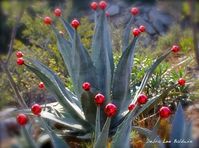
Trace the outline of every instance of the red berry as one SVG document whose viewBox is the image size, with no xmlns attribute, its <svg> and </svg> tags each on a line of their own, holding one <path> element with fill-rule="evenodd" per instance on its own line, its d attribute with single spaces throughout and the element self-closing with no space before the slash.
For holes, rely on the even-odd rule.
<svg viewBox="0 0 199 148">
<path fill-rule="evenodd" d="M 135 108 L 135 104 L 133 103 L 131 103 L 128 107 L 129 112 L 130 111 L 134 109 Z"/>
<path fill-rule="evenodd" d="M 28 122 L 28 118 L 25 114 L 21 113 L 17 115 L 16 120 L 18 124 L 22 126 L 26 124 Z"/>
<path fill-rule="evenodd" d="M 137 28 L 134 28 L 132 32 L 132 33 L 135 37 L 139 36 L 140 32 L 141 31 Z"/>
<path fill-rule="evenodd" d="M 104 95 L 103 95 L 99 93 L 95 96 L 95 101 L 98 106 L 99 104 L 99 106 L 103 104 L 105 99 Z"/>
<path fill-rule="evenodd" d="M 97 10 L 98 6 L 98 3 L 96 2 L 92 2 L 90 5 L 91 9 L 96 10 Z"/>
<path fill-rule="evenodd" d="M 103 10 L 107 7 L 107 3 L 104 1 L 100 1 L 99 3 L 99 7 Z"/>
<path fill-rule="evenodd" d="M 148 97 L 146 95 L 142 94 L 141 93 L 138 97 L 137 103 L 138 102 L 140 104 L 144 104 L 148 101 Z"/>
<path fill-rule="evenodd" d="M 159 114 L 161 118 L 168 118 L 170 116 L 171 112 L 170 108 L 165 106 L 162 106 L 159 110 Z"/>
<path fill-rule="evenodd" d="M 51 18 L 47 16 L 47 17 L 44 18 L 44 23 L 47 25 L 51 25 L 52 23 L 52 19 Z"/>
<path fill-rule="evenodd" d="M 77 19 L 73 19 L 75 20 L 72 20 L 71 25 L 74 29 L 77 29 L 80 24 L 80 23 Z"/>
<path fill-rule="evenodd" d="M 36 115 L 40 115 L 41 111 L 42 111 L 42 107 L 38 104 L 34 104 L 31 108 L 32 113 Z"/>
<path fill-rule="evenodd" d="M 61 9 L 57 8 L 54 10 L 54 15 L 58 17 L 61 16 L 61 12 L 62 13 Z"/>
<path fill-rule="evenodd" d="M 82 84 L 82 88 L 86 91 L 90 91 L 91 85 L 89 82 L 85 82 Z"/>
<path fill-rule="evenodd" d="M 42 89 L 46 88 L 45 87 L 44 83 L 42 82 L 39 83 L 39 88 Z"/>
<path fill-rule="evenodd" d="M 137 15 L 139 13 L 139 9 L 137 7 L 133 7 L 133 9 L 132 7 L 130 11 L 132 15 Z"/>
<path fill-rule="evenodd" d="M 139 29 L 141 32 L 145 32 L 145 26 L 141 25 L 139 28 Z"/>
<path fill-rule="evenodd" d="M 178 80 L 178 84 L 181 86 L 184 86 L 186 82 L 185 79 L 181 78 Z"/>
<path fill-rule="evenodd" d="M 178 52 L 180 50 L 179 46 L 175 45 L 173 45 L 171 49 L 173 52 Z"/>
<path fill-rule="evenodd" d="M 23 53 L 20 51 L 16 52 L 17 59 L 18 58 L 19 58 L 23 57 Z"/>
<path fill-rule="evenodd" d="M 112 103 L 108 103 L 105 107 L 104 112 L 105 110 L 105 114 L 109 117 L 112 117 L 116 115 L 117 111 L 117 107 L 113 104 Z"/>
<path fill-rule="evenodd" d="M 23 65 L 24 63 L 24 59 L 22 57 L 17 59 L 17 64 L 19 65 Z"/>
</svg>

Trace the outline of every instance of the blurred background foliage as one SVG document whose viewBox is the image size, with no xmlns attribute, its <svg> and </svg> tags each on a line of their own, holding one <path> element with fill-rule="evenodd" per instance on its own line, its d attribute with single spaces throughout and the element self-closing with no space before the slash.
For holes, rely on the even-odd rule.
<svg viewBox="0 0 199 148">
<path fill-rule="evenodd" d="M 20 50 L 27 56 L 35 57 L 36 58 L 48 66 L 59 75 L 59 76 L 65 83 L 68 88 L 72 89 L 71 81 L 68 75 L 67 70 L 63 68 L 63 63 L 57 49 L 55 38 L 51 29 L 43 24 L 43 17 L 47 15 L 51 16 L 54 22 L 59 29 L 67 38 L 67 36 L 58 20 L 54 17 L 52 12 L 56 6 L 62 8 L 64 17 L 69 21 L 74 17 L 81 19 L 81 25 L 78 31 L 79 31 L 84 46 L 91 51 L 91 42 L 94 25 L 89 19 L 84 10 L 89 8 L 90 0 L 81 1 L 77 0 L 59 0 L 55 1 L 4 1 L 0 2 L 0 18 L 1 22 L 0 29 L 1 32 L 0 37 L 0 58 L 5 59 L 10 39 L 10 33 L 16 17 L 21 9 L 25 9 L 17 32 L 16 39 L 14 45 L 14 52 L 12 56 L 9 68 L 16 83 L 19 86 L 21 93 L 29 105 L 34 102 L 41 101 L 46 97 L 49 99 L 49 102 L 55 100 L 47 92 L 43 92 L 37 89 L 39 81 L 32 73 L 23 68 L 16 66 L 16 61 L 15 52 Z M 154 95 L 160 91 L 165 89 L 172 82 L 176 82 L 179 77 L 186 76 L 191 81 L 192 75 L 188 75 L 188 68 L 194 66 L 195 63 L 193 59 L 194 55 L 193 50 L 193 45 L 192 28 L 188 26 L 185 22 L 184 25 L 174 24 L 166 34 L 162 36 L 159 36 L 155 42 L 146 46 L 142 44 L 142 38 L 139 42 L 136 53 L 134 67 L 132 73 L 132 81 L 133 81 L 139 84 L 141 79 L 150 65 L 154 60 L 158 56 L 174 43 L 179 43 L 183 51 L 175 56 L 181 58 L 168 58 L 166 62 L 162 63 L 155 72 L 145 91 L 149 95 Z M 16 105 L 15 96 L 10 86 L 5 73 L 4 74 L 0 68 L 0 108 L 10 105 Z M 117 63 L 121 53 L 121 36 L 122 28 L 116 28 L 111 25 L 112 29 L 115 64 Z M 177 89 L 171 94 L 181 94 L 181 98 L 191 99 L 195 98 L 199 95 L 196 93 L 197 87 L 193 86 L 183 90 Z M 190 14 L 189 2 L 182 2 L 182 11 L 181 20 L 185 20 L 189 18 Z M 188 93 L 190 88 L 194 88 L 193 95 Z M 176 64 L 183 62 L 176 67 L 175 67 L 168 72 L 168 70 Z M 154 4 L 154 0 L 146 1 Z M 132 3 L 132 0 L 125 0 L 127 1 Z M 167 101 L 171 102 L 172 100 Z"/>
</svg>

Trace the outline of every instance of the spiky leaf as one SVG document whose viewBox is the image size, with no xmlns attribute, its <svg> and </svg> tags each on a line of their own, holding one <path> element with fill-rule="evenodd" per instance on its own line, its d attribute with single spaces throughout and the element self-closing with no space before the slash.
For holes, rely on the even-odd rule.
<svg viewBox="0 0 199 148">
<path fill-rule="evenodd" d="M 171 143 L 171 147 L 180 148 L 188 148 L 190 147 L 190 143 L 176 142 L 179 141 L 183 140 L 186 141 L 192 141 L 192 138 L 190 132 L 191 134 L 192 127 L 191 129 L 191 124 L 186 122 L 183 109 L 182 108 L 181 104 L 179 104 L 172 123 L 171 138 L 170 136 Z"/>
<path fill-rule="evenodd" d="M 90 57 L 87 51 L 83 46 L 80 40 L 80 38 L 76 30 L 74 34 L 74 39 L 72 45 L 72 54 L 74 57 L 71 61 L 72 64 L 75 72 L 76 73 L 72 76 L 76 79 L 76 83 L 72 85 L 74 85 L 75 86 L 78 98 L 79 97 L 80 97 L 83 90 L 82 89 L 82 83 L 85 82 L 89 82 L 91 85 L 93 90 L 91 91 L 94 92 L 99 89 L 98 88 L 97 77 L 96 70 Z M 85 102 L 80 102 L 83 103 Z"/>
<path fill-rule="evenodd" d="M 130 148 L 130 140 L 131 124 L 131 118 L 126 119 L 128 120 L 123 121 L 123 124 L 119 126 L 117 131 L 114 137 L 113 136 L 112 148 L 122 148 L 120 147 L 126 148 Z"/>
<path fill-rule="evenodd" d="M 107 145 L 108 139 L 109 129 L 111 121 L 111 118 L 107 118 L 107 119 L 103 127 L 102 131 L 98 137 L 96 143 L 94 144 L 94 148 L 105 148 Z"/>
<path fill-rule="evenodd" d="M 68 22 L 62 17 L 60 19 L 63 25 L 69 36 L 71 41 L 73 40 L 75 30 L 74 32 L 74 30 Z"/>
<path fill-rule="evenodd" d="M 173 85 L 168 88 L 163 92 L 162 93 L 162 94 L 155 96 L 151 98 L 149 98 L 149 101 L 145 104 L 143 105 L 141 109 L 136 113 L 138 114 L 135 114 L 134 118 L 138 117 L 140 114 L 146 111 L 151 111 L 149 110 L 155 106 L 153 105 L 156 105 L 157 104 L 165 98 L 166 98 L 169 92 L 176 87 L 176 84 Z"/>
<path fill-rule="evenodd" d="M 132 122 L 132 116 L 136 113 L 139 108 L 139 106 L 136 106 L 134 110 L 130 112 L 128 112 L 128 113 L 123 121 L 118 127 L 116 132 L 113 138 L 112 147 L 113 148 L 121 148 L 119 147 L 129 148 L 130 146 L 130 137 Z"/>
<path fill-rule="evenodd" d="M 38 148 L 38 147 L 34 140 L 33 139 L 33 138 L 26 128 L 27 127 L 22 127 L 22 133 L 23 133 L 25 138 L 27 141 L 29 147 L 32 148 Z"/>
<path fill-rule="evenodd" d="M 110 42 L 110 40 L 108 44 L 109 33 L 106 32 L 108 31 L 107 26 L 105 13 L 104 11 L 100 11 L 95 30 L 95 33 L 93 39 L 93 43 L 92 47 L 93 51 L 92 54 L 92 59 L 96 68 L 96 71 L 98 75 L 98 78 L 99 88 L 103 95 L 105 95 L 106 99 L 106 102 L 109 102 L 110 98 L 109 96 L 110 92 L 110 87 L 112 76 L 112 64 L 113 62 L 111 60 L 112 58 L 110 54 L 112 53 L 112 52 L 109 45 Z"/>
<path fill-rule="evenodd" d="M 129 43 L 130 33 L 131 27 L 134 20 L 133 16 L 132 18 L 131 16 L 130 20 L 126 26 L 123 33 L 122 48 L 124 52 L 127 47 Z"/>
<path fill-rule="evenodd" d="M 73 119 L 71 118 L 61 118 L 57 117 L 53 114 L 45 111 L 42 111 L 41 116 L 42 117 L 46 119 L 54 122 L 64 126 L 65 128 L 66 126 L 66 129 L 74 131 L 84 132 L 86 131 L 84 127 Z"/>
<path fill-rule="evenodd" d="M 96 117 L 95 121 L 96 119 L 95 124 L 95 137 L 94 141 L 96 142 L 99 135 L 100 135 L 101 129 L 100 116 L 100 105 L 99 107 L 98 105 L 96 115 Z"/>
<path fill-rule="evenodd" d="M 56 95 L 56 98 L 66 111 L 70 112 L 74 119 L 75 119 L 85 125 L 85 124 L 89 125 L 84 121 L 85 118 L 82 112 L 80 107 L 78 106 L 73 98 L 70 97 L 72 96 L 68 94 L 63 84 L 56 74 L 55 74 L 48 68 L 44 65 L 37 61 L 29 59 L 30 62 L 31 60 L 32 65 L 27 65 L 25 66 L 29 69 L 39 77 L 44 83 L 47 89 L 55 95 Z"/>
<path fill-rule="evenodd" d="M 56 34 L 59 52 L 61 53 L 63 59 L 70 76 L 72 80 L 75 92 L 78 97 L 79 98 L 80 98 L 82 90 L 81 86 L 83 82 L 87 81 L 91 83 L 92 87 L 97 89 L 98 86 L 95 80 L 96 80 L 96 75 L 95 68 L 89 55 L 85 48 L 84 48 L 76 31 L 72 33 L 73 37 L 72 43 L 68 41 L 60 34 L 58 32 L 54 27 L 52 27 L 55 34 Z"/>
<path fill-rule="evenodd" d="M 47 133 L 50 137 L 53 147 L 54 148 L 70 148 L 70 146 L 61 138 L 57 136 L 47 124 L 45 120 L 39 117 L 40 122 Z"/>
<path fill-rule="evenodd" d="M 113 103 L 118 107 L 119 113 L 119 114 L 126 110 L 131 100 L 130 93 L 130 89 L 129 87 L 130 83 L 130 79 L 132 68 L 134 55 L 136 40 L 137 42 L 137 38 L 138 37 L 134 38 L 126 49 L 123 53 L 117 66 L 117 68 L 114 74 L 112 88 L 113 99 Z"/>
<path fill-rule="evenodd" d="M 81 96 L 82 108 L 85 115 L 87 121 L 94 126 L 95 125 L 96 111 L 96 105 L 94 101 L 94 97 L 95 95 L 93 93 L 89 92 L 83 92 Z"/>
</svg>

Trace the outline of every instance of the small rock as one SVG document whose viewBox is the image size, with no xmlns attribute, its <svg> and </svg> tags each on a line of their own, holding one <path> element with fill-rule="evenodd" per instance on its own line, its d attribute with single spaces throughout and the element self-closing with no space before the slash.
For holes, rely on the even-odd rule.
<svg viewBox="0 0 199 148">
<path fill-rule="evenodd" d="M 120 13 L 120 7 L 117 5 L 111 5 L 107 10 L 107 12 L 111 15 L 109 16 L 113 16 L 116 15 Z"/>
<path fill-rule="evenodd" d="M 161 34 L 165 33 L 168 28 L 172 23 L 172 19 L 171 16 L 165 13 L 161 12 L 154 8 L 155 9 L 151 9 L 151 11 L 149 13 L 149 19 L 151 20 L 149 20 L 155 28 L 159 33 L 160 34 Z"/>
<path fill-rule="evenodd" d="M 166 31 L 166 27 L 162 24 L 163 23 L 158 20 L 153 20 L 152 22 L 152 26 L 153 25 L 160 35 L 163 35 Z"/>
<path fill-rule="evenodd" d="M 154 8 L 150 5 L 144 5 L 140 7 L 139 8 L 142 14 L 143 13 L 148 13 L 150 11 L 152 11 L 150 10 Z"/>
</svg>

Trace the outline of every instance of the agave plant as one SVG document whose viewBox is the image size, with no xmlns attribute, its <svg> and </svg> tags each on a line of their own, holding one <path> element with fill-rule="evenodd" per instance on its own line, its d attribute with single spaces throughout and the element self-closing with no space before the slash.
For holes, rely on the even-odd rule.
<svg viewBox="0 0 199 148">
<path fill-rule="evenodd" d="M 64 126 L 66 130 L 65 131 L 64 136 L 74 136 L 80 139 L 86 135 L 94 142 L 94 148 L 102 148 L 107 146 L 108 139 L 112 137 L 112 148 L 130 147 L 130 135 L 132 127 L 132 121 L 144 111 L 148 109 L 167 95 L 177 84 L 171 86 L 161 94 L 152 98 L 147 98 L 142 92 L 150 77 L 155 69 L 172 51 L 176 53 L 179 49 L 179 47 L 175 45 L 163 55 L 156 59 L 146 73 L 138 87 L 134 84 L 131 83 L 131 73 L 132 69 L 136 43 L 141 33 L 145 30 L 144 26 L 141 26 L 132 30 L 133 39 L 130 41 L 131 27 L 133 19 L 138 12 L 138 8 L 134 8 L 131 10 L 132 18 L 125 28 L 123 43 L 123 52 L 118 64 L 114 65 L 111 34 L 105 10 L 107 5 L 103 0 L 99 4 L 99 10 L 95 4 L 90 5 L 95 12 L 95 24 L 92 46 L 92 54 L 90 55 L 81 42 L 80 36 L 78 34 L 79 21 L 75 18 L 70 24 L 62 17 L 60 9 L 56 9 L 54 13 L 62 23 L 68 35 L 67 39 L 62 33 L 61 35 L 50 17 L 45 17 L 44 21 L 55 34 L 57 41 L 58 49 L 62 57 L 69 74 L 71 78 L 74 90 L 73 91 L 69 90 L 55 73 L 42 63 L 32 58 L 25 58 L 25 63 L 23 58 L 19 57 L 16 62 L 20 65 L 24 65 L 38 77 L 45 85 L 46 89 L 56 97 L 57 101 L 62 107 L 63 110 L 52 109 L 53 112 L 46 110 L 41 111 L 40 107 L 32 109 L 33 113 L 37 115 L 43 126 L 52 139 L 54 147 L 67 147 L 65 143 L 55 134 L 46 122 L 46 120 L 51 120 Z M 64 145 L 56 145 L 61 143 Z"/>
</svg>

